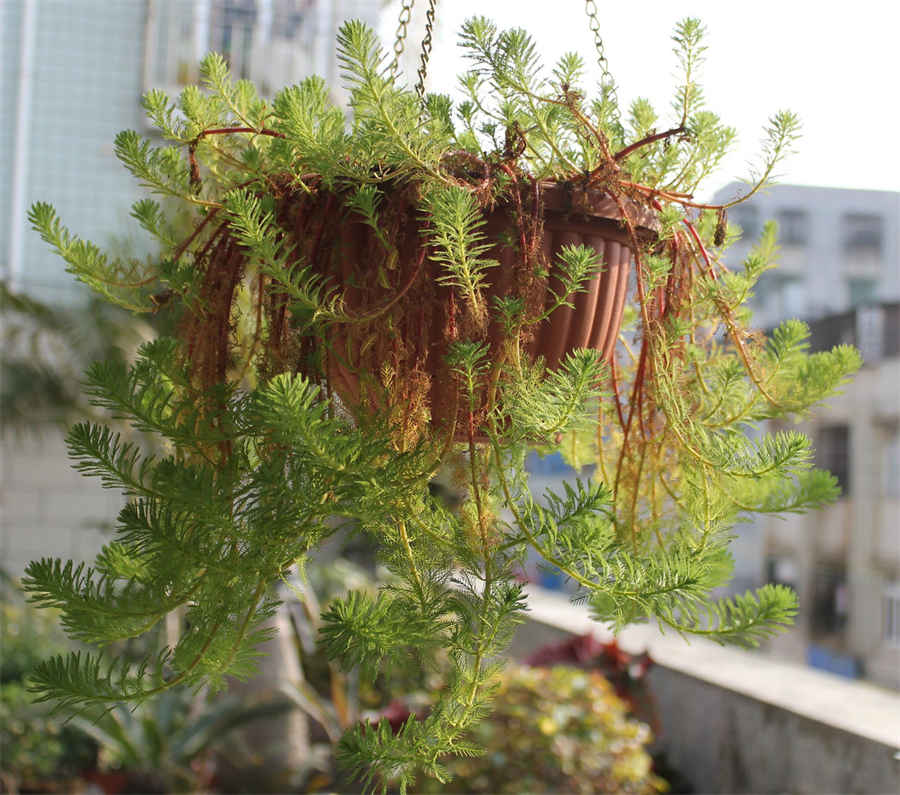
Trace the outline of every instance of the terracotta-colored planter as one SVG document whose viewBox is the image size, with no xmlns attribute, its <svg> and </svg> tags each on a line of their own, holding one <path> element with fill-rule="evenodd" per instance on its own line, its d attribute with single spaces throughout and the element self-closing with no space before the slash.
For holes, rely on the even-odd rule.
<svg viewBox="0 0 900 795">
<path fill-rule="evenodd" d="M 415 423 L 429 416 L 433 426 L 454 426 L 459 436 L 457 382 L 446 363 L 447 349 L 454 339 L 480 339 L 491 348 L 492 361 L 500 354 L 502 330 L 496 321 L 479 330 L 467 322 L 458 297 L 438 283 L 441 267 L 429 259 L 423 220 L 413 201 L 392 203 L 384 220 L 397 255 L 390 257 L 384 245 L 356 213 L 347 211 L 335 194 L 298 204 L 294 221 L 297 247 L 307 262 L 344 296 L 344 308 L 360 320 L 354 324 L 335 323 L 326 334 L 324 351 L 311 352 L 326 358 L 316 365 L 353 415 L 389 411 L 395 423 Z M 549 369 L 556 369 L 569 351 L 592 346 L 608 360 L 614 349 L 627 296 L 632 255 L 630 239 L 614 200 L 599 190 L 578 191 L 565 184 L 541 184 L 537 213 L 532 202 L 524 211 L 542 223 L 541 252 L 546 274 L 536 277 L 534 262 L 521 257 L 519 228 L 512 205 L 499 206 L 486 215 L 485 235 L 499 242 L 487 255 L 500 263 L 487 272 L 487 297 L 519 296 L 534 315 L 549 307 L 560 287 L 557 256 L 563 245 L 580 244 L 592 247 L 601 258 L 602 270 L 583 291 L 570 298 L 574 307 L 560 307 L 531 331 L 531 338 L 522 341 L 531 360 L 541 355 Z M 628 204 L 641 239 L 654 238 L 652 215 Z"/>
<path fill-rule="evenodd" d="M 606 361 L 612 354 L 621 324 L 627 293 L 632 256 L 631 243 L 615 201 L 603 192 L 595 190 L 575 193 L 562 185 L 553 184 L 543 190 L 544 212 L 544 254 L 552 265 L 548 287 L 558 293 L 559 286 L 557 258 L 560 250 L 566 245 L 584 245 L 594 249 L 603 264 L 602 271 L 586 285 L 586 290 L 569 298 L 575 307 L 558 307 L 536 331 L 536 340 L 531 354 L 543 356 L 548 369 L 556 369 L 567 353 L 579 348 L 592 348 L 600 351 Z M 654 219 L 629 202 L 629 208 L 636 216 L 639 237 L 653 237 Z M 545 299 L 549 304 L 551 298 L 548 290 Z"/>
</svg>

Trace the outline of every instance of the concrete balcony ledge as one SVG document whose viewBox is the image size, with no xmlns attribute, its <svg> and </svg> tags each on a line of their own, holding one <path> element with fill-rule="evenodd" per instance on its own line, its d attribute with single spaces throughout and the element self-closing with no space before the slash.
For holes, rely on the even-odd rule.
<svg viewBox="0 0 900 795">
<path fill-rule="evenodd" d="M 760 653 L 725 647 L 700 639 L 684 640 L 674 633 L 662 634 L 654 627 L 640 626 L 628 628 L 619 635 L 619 646 L 631 653 L 649 652 L 655 664 L 650 673 L 650 688 L 656 702 L 661 726 L 658 742 L 672 764 L 689 779 L 697 793 L 779 793 L 900 793 L 900 693 L 772 659 Z M 567 597 L 533 587 L 529 589 L 529 629 L 518 633 L 512 652 L 522 656 L 545 643 L 589 632 L 606 641 L 612 638 L 611 630 L 591 620 L 587 607 L 570 603 Z"/>
</svg>

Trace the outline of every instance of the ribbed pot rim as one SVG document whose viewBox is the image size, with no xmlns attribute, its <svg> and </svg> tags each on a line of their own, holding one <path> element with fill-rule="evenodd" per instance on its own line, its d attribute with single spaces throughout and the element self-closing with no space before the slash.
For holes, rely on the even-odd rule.
<svg viewBox="0 0 900 795">
<path fill-rule="evenodd" d="M 598 219 L 624 220 L 619 205 L 607 190 L 596 187 L 583 187 L 575 181 L 561 181 L 545 180 L 538 183 L 540 194 L 543 204 L 544 213 L 556 217 L 560 216 L 587 221 Z M 658 233 L 660 226 L 657 216 L 651 209 L 623 196 L 621 202 L 628 212 L 632 221 L 640 232 L 654 236 Z"/>
</svg>

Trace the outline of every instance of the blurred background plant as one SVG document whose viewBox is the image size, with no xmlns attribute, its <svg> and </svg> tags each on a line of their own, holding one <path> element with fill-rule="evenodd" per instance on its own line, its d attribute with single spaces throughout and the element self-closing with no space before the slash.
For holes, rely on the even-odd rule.
<svg viewBox="0 0 900 795">
<path fill-rule="evenodd" d="M 164 692 L 134 709 L 119 703 L 111 710 L 92 719 L 74 718 L 73 724 L 99 745 L 98 773 L 94 778 L 121 792 L 156 793 L 208 791 L 215 786 L 217 769 L 212 753 L 214 747 L 225 741 L 229 733 L 255 720 L 280 714 L 292 708 L 285 699 L 248 704 L 236 697 L 213 697 L 183 688 Z"/>
<path fill-rule="evenodd" d="M 208 791 L 219 786 L 215 752 L 235 730 L 262 719 L 276 717 L 294 707 L 287 698 L 254 700 L 235 696 L 214 696 L 185 689 L 169 690 L 135 708 L 118 704 L 104 714 L 87 715 L 67 720 L 65 716 L 52 714 L 50 705 L 33 703 L 26 678 L 34 665 L 49 656 L 70 650 L 76 645 L 64 635 L 55 612 L 29 607 L 14 579 L 0 571 L 0 640 L 0 792 L 81 792 L 90 781 L 104 793 L 158 793 Z M 118 645 L 114 652 L 128 659 L 141 654 L 132 641 Z"/>
<path fill-rule="evenodd" d="M 422 782 L 427 793 L 489 793 L 562 792 L 589 795 L 596 793 L 633 793 L 642 795 L 666 790 L 665 782 L 652 772 L 652 760 L 647 747 L 653 737 L 648 726 L 628 716 L 628 705 L 618 697 L 608 680 L 599 673 L 566 666 L 539 668 L 510 663 L 500 676 L 491 717 L 474 730 L 472 740 L 486 750 L 484 754 L 470 758 L 458 757 L 446 762 L 454 780 L 446 787 L 431 779 Z"/>
<path fill-rule="evenodd" d="M 98 416 L 99 412 L 90 405 L 81 388 L 82 375 L 88 365 L 98 359 L 130 361 L 140 344 L 157 336 L 151 324 L 92 297 L 86 306 L 69 309 L 51 306 L 22 293 L 13 292 L 5 281 L 0 280 L 0 419 L 0 431 L 38 433 L 49 425 L 66 425 L 77 420 Z"/>
<path fill-rule="evenodd" d="M 0 571 L 0 589 L 2 596 L 0 607 L 0 751 L 0 782 L 4 792 L 31 791 L 69 791 L 81 770 L 94 766 L 98 750 L 96 742 L 60 717 L 52 716 L 48 704 L 33 704 L 27 691 L 26 676 L 34 665 L 49 655 L 63 652 L 72 647 L 60 628 L 55 614 L 47 610 L 38 611 L 28 606 L 12 579 Z"/>
</svg>

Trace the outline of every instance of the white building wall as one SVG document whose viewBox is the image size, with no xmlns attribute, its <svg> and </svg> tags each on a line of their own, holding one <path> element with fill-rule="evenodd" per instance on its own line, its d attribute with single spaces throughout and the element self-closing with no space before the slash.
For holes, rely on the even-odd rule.
<svg viewBox="0 0 900 795">
<path fill-rule="evenodd" d="M 120 493 L 101 488 L 98 480 L 81 475 L 71 467 L 61 435 L 55 428 L 48 428 L 39 436 L 4 437 L 0 465 L 0 559 L 5 570 L 15 576 L 20 575 L 30 560 L 46 556 L 69 558 L 78 561 L 89 561 L 109 538 L 109 529 L 123 503 Z"/>
<path fill-rule="evenodd" d="M 730 210 L 730 220 L 744 227 L 749 216 L 756 219 L 755 227 L 760 230 L 764 221 L 777 219 L 787 211 L 802 211 L 808 220 L 805 245 L 793 245 L 785 240 L 787 230 L 785 224 L 780 225 L 780 267 L 764 274 L 760 282 L 754 307 L 754 320 L 760 328 L 770 328 L 790 317 L 813 319 L 845 311 L 853 307 L 850 285 L 852 279 L 873 279 L 877 284 L 871 300 L 883 302 L 900 300 L 900 192 L 838 189 L 788 185 L 777 185 Z M 882 243 L 880 261 L 865 264 L 848 262 L 845 244 L 848 215 L 878 215 L 882 220 Z M 754 232 L 746 236 L 729 251 L 725 261 L 737 267 L 759 235 Z M 728 201 L 746 191 L 746 186 L 732 182 L 714 194 L 714 201 Z"/>
</svg>

